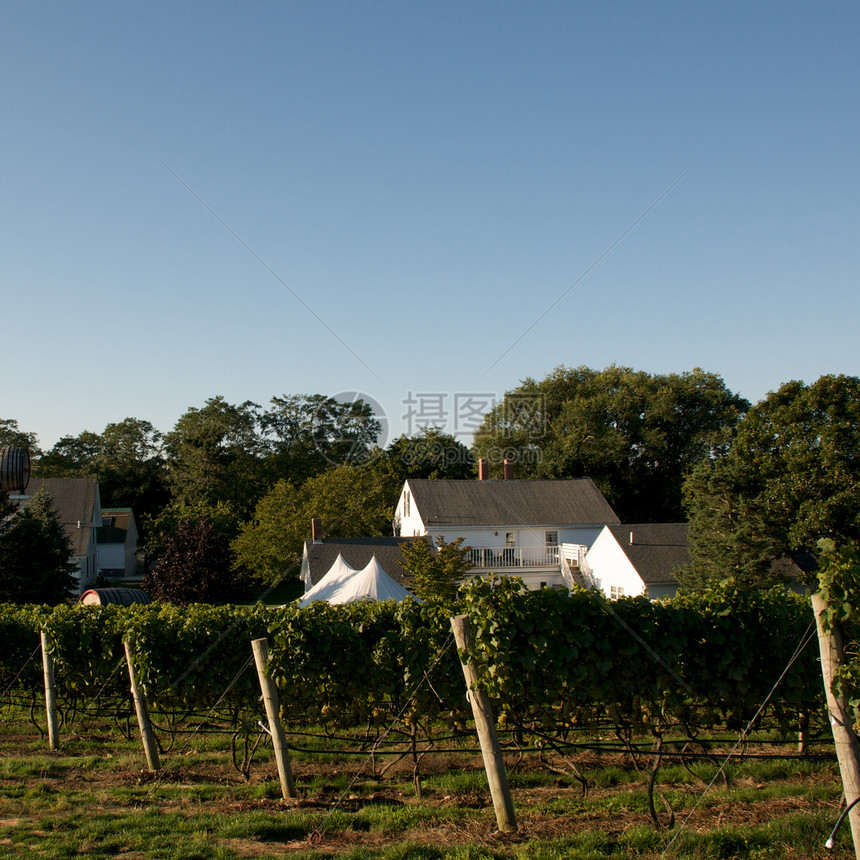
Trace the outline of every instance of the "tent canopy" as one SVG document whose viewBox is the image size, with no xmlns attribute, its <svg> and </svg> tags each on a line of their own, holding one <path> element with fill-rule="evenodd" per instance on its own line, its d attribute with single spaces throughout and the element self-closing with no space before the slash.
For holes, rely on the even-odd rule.
<svg viewBox="0 0 860 860">
<path fill-rule="evenodd" d="M 382 601 L 387 600 L 401 601 L 414 596 L 385 572 L 374 555 L 365 567 L 356 571 L 339 554 L 333 565 L 323 578 L 300 599 L 299 604 L 302 608 L 317 600 L 324 600 L 332 604 L 341 604 L 364 600 Z"/>
</svg>

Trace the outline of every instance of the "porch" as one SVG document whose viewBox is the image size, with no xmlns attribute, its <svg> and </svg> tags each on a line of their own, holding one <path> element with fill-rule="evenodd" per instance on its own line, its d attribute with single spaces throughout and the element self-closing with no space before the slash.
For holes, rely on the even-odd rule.
<svg viewBox="0 0 860 860">
<path fill-rule="evenodd" d="M 467 557 L 472 564 L 475 571 L 507 571 L 513 568 L 532 567 L 551 567 L 555 569 L 559 569 L 559 547 L 554 545 L 549 547 L 513 547 L 491 548 L 473 548 L 469 550 Z"/>
<path fill-rule="evenodd" d="M 560 546 L 473 548 L 468 551 L 467 557 L 476 573 L 489 571 L 506 572 L 520 568 L 550 568 L 556 571 L 561 569 L 563 557 L 571 568 L 579 569 L 587 547 L 574 544 L 564 544 Z"/>
</svg>

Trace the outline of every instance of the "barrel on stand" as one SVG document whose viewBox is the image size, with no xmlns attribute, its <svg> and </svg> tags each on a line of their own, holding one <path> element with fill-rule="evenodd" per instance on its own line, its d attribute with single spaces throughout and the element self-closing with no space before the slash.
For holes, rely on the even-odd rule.
<svg viewBox="0 0 860 860">
<path fill-rule="evenodd" d="M 15 495 L 23 494 L 29 482 L 30 474 L 30 460 L 28 448 L 5 446 L 0 448 L 0 492 L 9 493 Z"/>
</svg>

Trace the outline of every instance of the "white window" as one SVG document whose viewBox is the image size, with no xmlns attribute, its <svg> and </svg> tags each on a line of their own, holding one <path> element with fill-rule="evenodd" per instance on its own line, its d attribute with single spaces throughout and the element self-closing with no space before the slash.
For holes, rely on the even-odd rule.
<svg viewBox="0 0 860 860">
<path fill-rule="evenodd" d="M 545 545 L 554 547 L 558 545 L 558 531 L 545 531 Z"/>
<path fill-rule="evenodd" d="M 517 532 L 505 532 L 505 547 L 510 548 L 516 547 L 517 543 Z"/>
<path fill-rule="evenodd" d="M 610 600 L 616 600 L 619 598 L 624 596 L 624 588 L 620 586 L 616 586 L 612 585 L 614 586 L 610 586 Z"/>
<path fill-rule="evenodd" d="M 411 512 L 410 497 L 410 493 L 407 489 L 404 493 L 404 499 L 403 508 L 405 517 L 409 517 Z"/>
</svg>

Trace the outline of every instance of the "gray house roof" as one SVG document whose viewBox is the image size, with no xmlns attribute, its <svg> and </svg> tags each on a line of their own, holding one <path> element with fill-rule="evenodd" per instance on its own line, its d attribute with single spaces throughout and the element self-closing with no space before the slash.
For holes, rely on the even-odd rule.
<svg viewBox="0 0 860 860">
<path fill-rule="evenodd" d="M 340 552 L 347 563 L 357 570 L 365 567 L 374 554 L 384 571 L 402 585 L 409 587 L 412 578 L 402 566 L 401 546 L 414 538 L 392 537 L 372 537 L 370 538 L 334 538 L 315 543 L 310 540 L 305 541 L 304 553 L 309 565 L 311 584 L 316 585 L 328 571 Z"/>
<path fill-rule="evenodd" d="M 651 524 L 614 524 L 607 527 L 642 579 L 646 584 L 673 583 L 677 581 L 673 574 L 674 570 L 690 561 L 690 552 L 687 537 L 688 523 L 653 523 Z"/>
<path fill-rule="evenodd" d="M 134 524 L 134 516 L 131 508 L 116 508 L 106 509 L 102 508 L 101 512 L 102 518 L 102 525 L 97 528 L 97 540 L 99 544 L 117 543 L 126 544 L 130 527 Z"/>
<path fill-rule="evenodd" d="M 73 557 L 82 557 L 87 555 L 91 539 L 94 513 L 99 503 L 97 478 L 31 478 L 26 490 L 26 498 L 16 497 L 25 507 L 38 490 L 44 488 L 52 497 L 54 509 L 71 543 Z"/>
<path fill-rule="evenodd" d="M 618 523 L 619 519 L 590 478 L 560 480 L 443 480 L 411 479 L 407 481 L 415 507 L 427 527 L 485 527 L 505 525 L 531 526 Z"/>
</svg>

